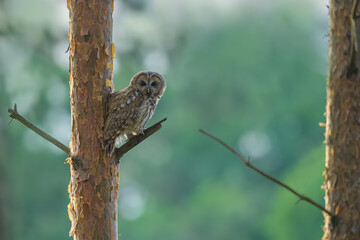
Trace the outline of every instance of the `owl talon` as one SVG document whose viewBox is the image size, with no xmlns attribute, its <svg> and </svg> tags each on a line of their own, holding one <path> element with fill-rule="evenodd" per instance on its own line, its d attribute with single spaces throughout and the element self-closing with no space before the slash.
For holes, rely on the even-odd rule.
<svg viewBox="0 0 360 240">
<path fill-rule="evenodd" d="M 120 135 L 120 136 L 116 138 L 115 143 L 115 147 L 118 148 L 119 148 L 126 143 L 129 139 L 127 135 L 125 134 L 124 134 Z"/>
</svg>

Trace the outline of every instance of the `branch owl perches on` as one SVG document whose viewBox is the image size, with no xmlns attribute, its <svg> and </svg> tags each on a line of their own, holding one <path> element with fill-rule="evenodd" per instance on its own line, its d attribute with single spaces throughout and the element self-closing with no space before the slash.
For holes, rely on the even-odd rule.
<svg viewBox="0 0 360 240">
<path fill-rule="evenodd" d="M 127 143 L 121 146 L 115 153 L 116 162 L 125 153 L 150 136 L 161 128 L 161 124 L 167 119 L 165 118 L 148 128 L 144 131 L 144 127 L 146 123 L 151 117 L 154 112 L 158 102 L 165 90 L 166 86 L 165 80 L 160 74 L 153 72 L 138 72 L 132 79 L 129 86 L 117 92 L 110 93 L 107 108 L 107 117 L 104 130 L 103 147 L 108 153 L 112 155 L 115 149 L 115 142 L 118 137 L 122 140 L 128 139 Z M 82 160 L 76 156 L 72 156 L 68 147 L 34 125 L 18 113 L 16 103 L 13 109 L 8 108 L 9 116 L 13 119 L 15 119 L 43 138 L 52 143 L 67 154 L 73 159 Z M 131 138 L 139 133 L 145 134 Z"/>
<path fill-rule="evenodd" d="M 111 157 L 117 145 L 121 145 L 132 136 L 139 134 L 143 134 L 144 127 L 147 122 L 152 116 L 160 99 L 162 96 L 166 88 L 166 82 L 162 75 L 158 73 L 149 71 L 145 71 L 135 74 L 126 88 L 110 94 L 107 106 L 107 117 L 105 122 L 104 131 L 103 147 L 105 148 Z"/>
</svg>

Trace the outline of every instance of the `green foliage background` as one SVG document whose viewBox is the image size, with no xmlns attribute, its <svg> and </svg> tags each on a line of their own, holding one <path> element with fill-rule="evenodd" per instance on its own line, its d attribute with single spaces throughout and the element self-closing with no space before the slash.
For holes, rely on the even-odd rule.
<svg viewBox="0 0 360 240">
<path fill-rule="evenodd" d="M 117 51 L 116 67 L 114 71 L 114 81 L 117 89 L 126 86 L 134 73 L 151 66 L 165 75 L 168 87 L 150 124 L 166 116 L 168 120 L 161 131 L 122 158 L 120 179 L 119 220 L 120 239 L 144 240 L 161 239 L 250 239 L 254 240 L 321 239 L 322 214 L 317 209 L 303 202 L 296 204 L 295 197 L 247 169 L 230 153 L 197 131 L 202 128 L 216 135 L 238 150 L 251 157 L 253 164 L 323 204 L 322 177 L 324 166 L 323 129 L 317 124 L 324 121 L 327 54 L 327 15 L 310 1 L 279 1 L 260 7 L 226 1 L 235 4 L 233 8 L 224 9 L 205 4 L 186 2 L 176 5 L 175 1 L 147 0 L 116 1 L 114 24 L 114 41 Z M 17 102 L 19 112 L 39 126 L 68 144 L 70 138 L 70 117 L 68 89 L 67 40 L 67 14 L 57 15 L 58 7 L 65 8 L 66 2 L 44 1 L 18 2 L 2 0 L 0 6 L 0 239 L 68 239 L 70 224 L 67 214 L 69 173 L 69 167 L 63 163 L 66 156 L 15 121 L 8 127 L 7 109 Z M 159 57 L 144 61 L 154 49 L 161 53 Z M 251 156 L 251 151 L 260 152 L 258 156 Z M 245 136 L 253 136 L 254 142 Z M 175 14 L 181 15 L 176 21 Z"/>
</svg>

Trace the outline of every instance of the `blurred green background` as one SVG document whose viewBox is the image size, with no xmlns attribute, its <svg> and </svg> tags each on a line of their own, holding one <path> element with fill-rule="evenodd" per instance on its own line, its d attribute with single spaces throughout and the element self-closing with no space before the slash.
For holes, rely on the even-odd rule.
<svg viewBox="0 0 360 240">
<path fill-rule="evenodd" d="M 114 14 L 114 43 L 116 47 L 116 58 L 114 64 L 114 81 L 116 90 L 126 86 L 133 74 L 141 70 L 160 71 L 167 80 L 168 87 L 149 125 L 167 116 L 163 129 L 126 155 L 121 164 L 119 210 L 119 239 L 143 240 L 186 239 L 299 240 L 321 238 L 323 219 L 320 211 L 302 201 L 296 205 L 297 198 L 246 168 L 227 150 L 198 132 L 202 128 L 219 137 L 246 156 L 250 156 L 253 164 L 323 204 L 322 173 L 324 166 L 323 128 L 318 125 L 324 120 L 328 41 L 326 37 L 328 26 L 326 1 L 298 0 L 199 0 L 195 1 L 157 0 L 116 0 Z M 70 120 L 67 41 L 68 27 L 68 12 L 65 1 L 49 0 L 0 0 L 0 239 L 69 239 L 70 222 L 67 215 L 69 172 L 69 166 L 63 163 L 67 156 L 14 120 L 10 126 L 7 109 L 17 102 L 19 112 L 36 124 L 66 144 L 70 141 Z"/>
</svg>

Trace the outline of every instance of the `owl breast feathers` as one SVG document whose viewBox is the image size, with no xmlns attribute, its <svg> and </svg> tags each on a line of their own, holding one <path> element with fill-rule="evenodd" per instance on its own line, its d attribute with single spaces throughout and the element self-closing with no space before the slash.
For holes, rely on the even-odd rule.
<svg viewBox="0 0 360 240">
<path fill-rule="evenodd" d="M 107 106 L 107 117 L 105 122 L 104 131 L 103 146 L 111 156 L 115 149 L 115 142 L 117 138 L 124 140 L 129 138 L 129 136 L 143 133 L 144 126 L 152 116 L 156 108 L 158 102 L 164 92 L 166 87 L 166 83 L 164 79 L 160 74 L 153 72 L 138 72 L 131 80 L 129 86 L 119 91 L 110 94 Z"/>
</svg>

